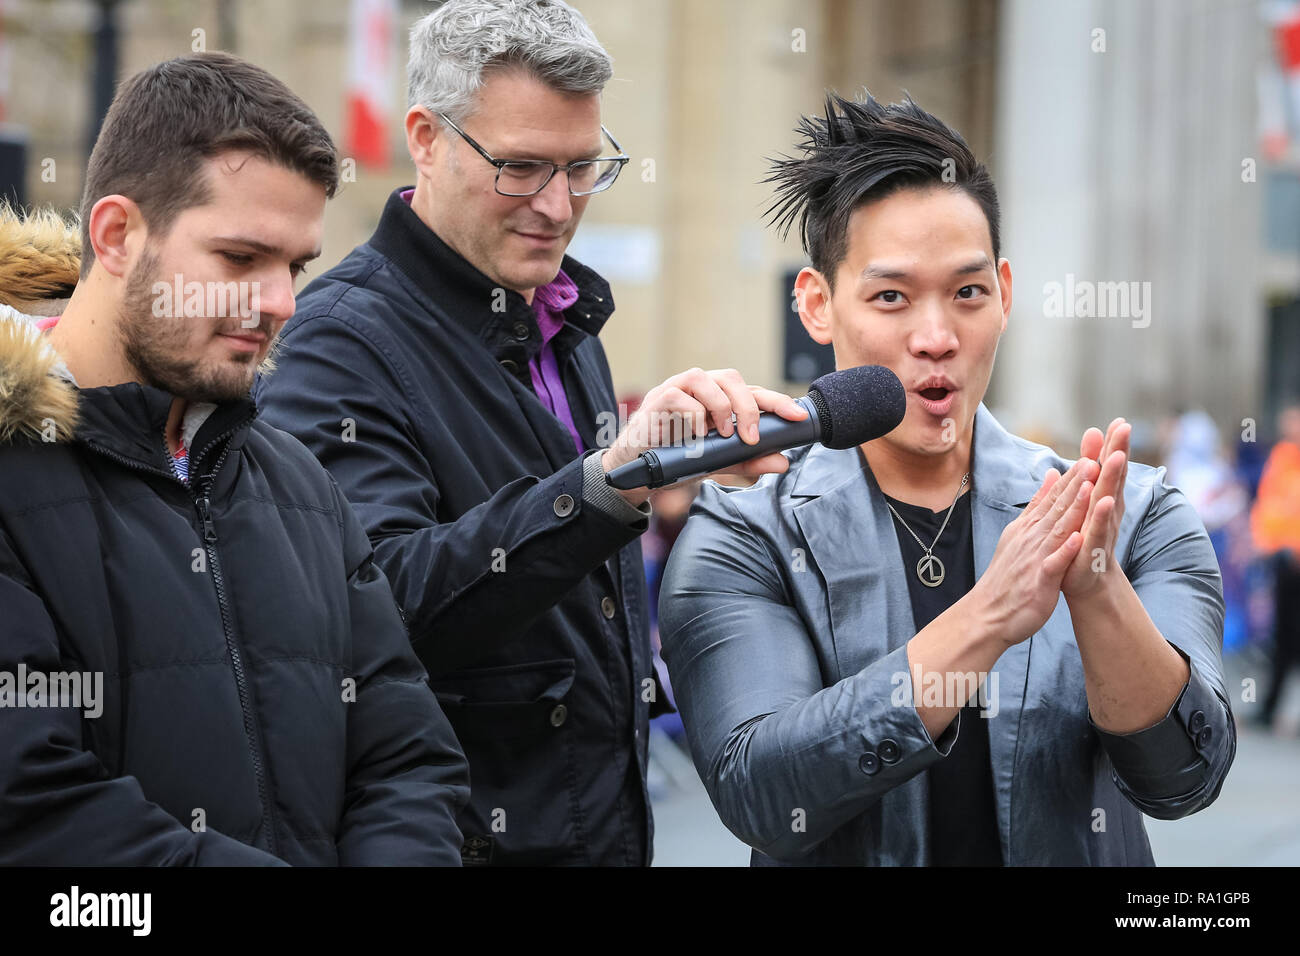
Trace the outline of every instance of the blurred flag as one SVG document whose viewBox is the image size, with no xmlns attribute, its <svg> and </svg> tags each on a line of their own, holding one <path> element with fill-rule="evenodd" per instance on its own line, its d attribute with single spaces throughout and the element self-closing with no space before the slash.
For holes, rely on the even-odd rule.
<svg viewBox="0 0 1300 956">
<path fill-rule="evenodd" d="M 1262 63 L 1257 73 L 1258 133 L 1265 157 L 1271 161 L 1277 161 L 1286 153 L 1289 140 L 1287 113 L 1287 88 L 1281 72 L 1274 63 Z"/>
<path fill-rule="evenodd" d="M 1272 56 L 1265 58 L 1259 63 L 1256 80 L 1258 137 L 1265 158 L 1275 162 L 1281 160 L 1290 150 L 1300 126 L 1300 2 L 1296 0 L 1259 0 L 1259 15 L 1268 32 L 1272 48 Z"/>
<path fill-rule="evenodd" d="M 1286 87 L 1286 94 L 1291 131 L 1300 127 L 1300 9 L 1293 9 L 1290 15 L 1273 27 L 1273 36 L 1278 52 L 1278 64 L 1282 69 L 1282 73 Z"/>
<path fill-rule="evenodd" d="M 389 127 L 392 104 L 392 70 L 397 54 L 397 36 L 395 25 L 398 13 L 398 0 L 352 0 L 349 22 L 348 56 L 347 121 L 345 140 L 346 155 L 353 157 L 361 164 L 384 170 L 390 163 L 390 142 Z"/>
</svg>

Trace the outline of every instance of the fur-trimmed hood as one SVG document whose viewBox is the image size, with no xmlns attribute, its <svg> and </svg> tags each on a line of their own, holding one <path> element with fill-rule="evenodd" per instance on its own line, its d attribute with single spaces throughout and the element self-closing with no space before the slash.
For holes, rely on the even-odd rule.
<svg viewBox="0 0 1300 956">
<path fill-rule="evenodd" d="M 77 221 L 68 222 L 49 209 L 35 211 L 25 216 L 6 206 L 0 205 L 0 305 L 7 305 L 29 314 L 47 315 L 57 314 L 79 279 L 81 253 L 80 227 Z"/>
<path fill-rule="evenodd" d="M 47 210 L 23 216 L 6 207 L 0 207 L 0 444 L 23 436 L 38 441 L 67 441 L 77 425 L 79 396 L 67 370 L 37 325 L 36 315 L 58 315 L 78 278 L 80 262 L 79 228 Z"/>
<path fill-rule="evenodd" d="M 0 445 L 21 437 L 42 441 L 65 441 L 71 438 L 77 424 L 79 395 L 62 362 L 37 325 L 35 317 L 25 315 L 0 304 Z"/>
</svg>

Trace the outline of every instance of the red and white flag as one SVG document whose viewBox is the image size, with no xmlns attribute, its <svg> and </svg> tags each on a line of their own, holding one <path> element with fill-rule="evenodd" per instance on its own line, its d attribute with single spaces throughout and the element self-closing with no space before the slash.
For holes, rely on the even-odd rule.
<svg viewBox="0 0 1300 956">
<path fill-rule="evenodd" d="M 1296 130 L 1300 128 L 1300 10 L 1293 9 L 1272 23 L 1276 67 L 1262 78 L 1259 103 L 1261 135 L 1266 154 L 1274 160 L 1286 152 Z"/>
<path fill-rule="evenodd" d="M 393 68 L 398 51 L 396 24 L 398 13 L 398 0 L 352 0 L 349 22 L 349 45 L 345 153 L 364 165 L 385 170 L 390 162 L 390 127 L 393 93 Z"/>
</svg>

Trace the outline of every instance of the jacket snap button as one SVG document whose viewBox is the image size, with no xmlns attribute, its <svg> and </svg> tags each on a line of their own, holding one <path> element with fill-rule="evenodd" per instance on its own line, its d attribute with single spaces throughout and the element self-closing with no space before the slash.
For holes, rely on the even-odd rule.
<svg viewBox="0 0 1300 956">
<path fill-rule="evenodd" d="M 557 704 L 552 710 L 549 717 L 551 725 L 557 728 L 564 724 L 567 718 L 567 707 L 563 704 Z"/>
<path fill-rule="evenodd" d="M 1189 728 L 1193 734 L 1198 734 L 1205 725 L 1205 715 L 1203 711 L 1197 710 L 1191 716 L 1189 720 Z"/>
<path fill-rule="evenodd" d="M 514 338 L 519 341 L 526 341 L 529 337 L 529 330 L 527 325 L 521 321 L 514 324 L 512 331 Z"/>
<path fill-rule="evenodd" d="M 1197 735 L 1196 740 L 1197 746 L 1203 748 L 1209 744 L 1213 736 L 1212 729 L 1207 726 L 1201 729 Z"/>
<path fill-rule="evenodd" d="M 614 601 L 611 597 L 607 596 L 601 599 L 601 609 L 603 616 L 607 619 L 613 619 L 616 613 L 616 605 Z"/>
<path fill-rule="evenodd" d="M 896 741 L 887 738 L 879 743 L 878 750 L 879 757 L 884 763 L 891 764 L 898 761 L 900 754 L 900 748 Z"/>
<path fill-rule="evenodd" d="M 505 359 L 500 362 L 502 367 L 512 374 L 516 373 L 518 369 L 517 363 L 511 359 Z"/>
<path fill-rule="evenodd" d="M 553 507 L 554 513 L 561 518 L 566 517 L 571 514 L 574 508 L 574 500 L 571 495 L 565 493 L 556 498 Z"/>
<path fill-rule="evenodd" d="M 874 775 L 879 769 L 879 760 L 876 753 L 869 751 L 861 755 L 858 764 L 861 771 L 867 775 Z"/>
</svg>

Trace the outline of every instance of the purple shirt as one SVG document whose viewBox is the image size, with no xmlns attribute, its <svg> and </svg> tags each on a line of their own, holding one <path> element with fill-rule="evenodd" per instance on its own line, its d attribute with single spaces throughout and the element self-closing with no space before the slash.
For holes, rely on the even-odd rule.
<svg viewBox="0 0 1300 956">
<path fill-rule="evenodd" d="M 551 341 L 564 325 L 563 312 L 577 301 L 579 294 L 576 284 L 561 270 L 550 284 L 535 288 L 532 304 L 542 336 L 542 348 L 536 357 L 528 363 L 534 391 L 542 402 L 569 429 L 579 455 L 586 450 L 575 424 L 563 385 Z M 401 192 L 401 198 L 409 204 L 414 194 L 414 188 Z"/>
<path fill-rule="evenodd" d="M 533 307 L 536 314 L 543 341 L 542 349 L 528 365 L 535 392 L 549 410 L 565 424 L 573 438 L 578 453 L 582 454 L 585 449 L 573 419 L 564 389 L 551 341 L 564 325 L 563 311 L 577 302 L 579 294 L 576 284 L 561 270 L 552 282 L 534 289 Z"/>
</svg>

